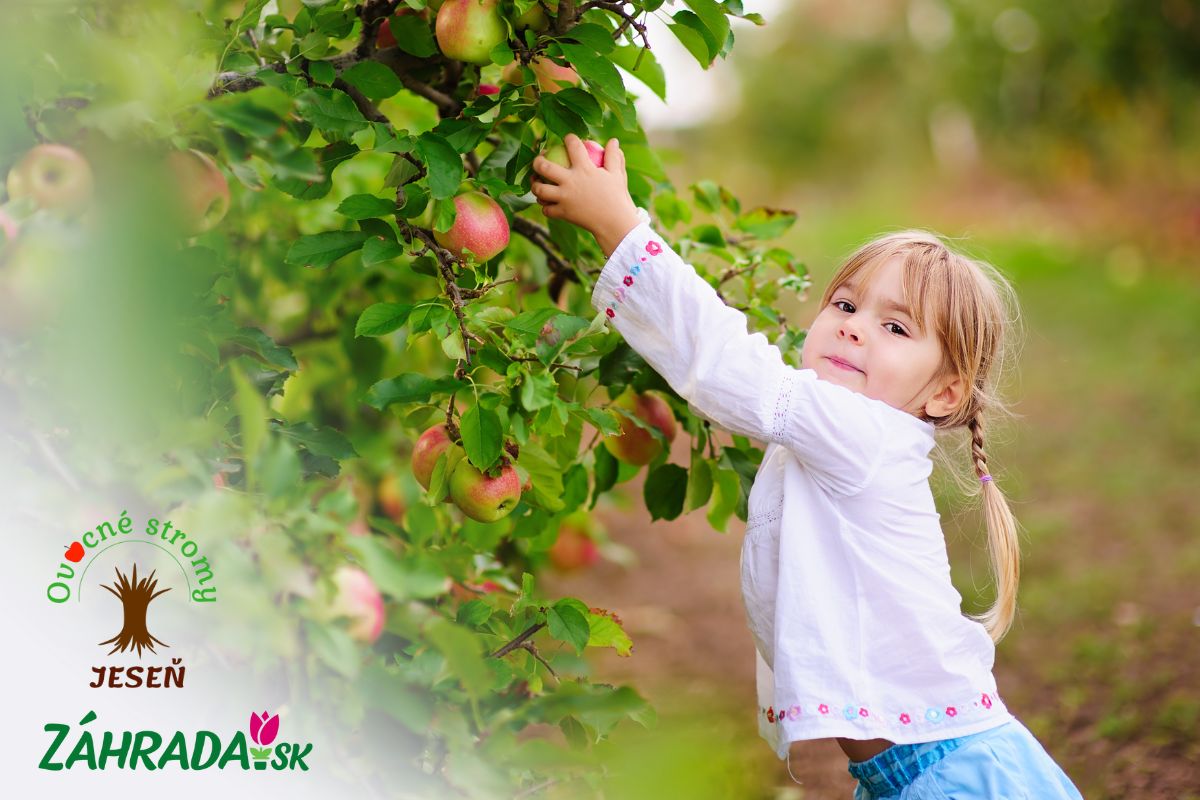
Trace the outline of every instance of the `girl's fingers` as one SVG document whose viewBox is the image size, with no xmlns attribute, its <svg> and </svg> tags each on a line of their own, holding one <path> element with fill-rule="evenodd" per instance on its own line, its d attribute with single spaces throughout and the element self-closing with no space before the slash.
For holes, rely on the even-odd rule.
<svg viewBox="0 0 1200 800">
<path fill-rule="evenodd" d="M 556 185 L 540 182 L 533 182 L 531 190 L 539 201 L 553 202 L 557 202 L 563 198 L 563 189 Z"/>
<path fill-rule="evenodd" d="M 604 160 L 605 168 L 615 171 L 622 171 L 625 167 L 624 155 L 619 146 L 619 142 L 615 137 L 609 140 L 605 149 L 605 158 Z"/>
<path fill-rule="evenodd" d="M 574 134 L 568 134 L 564 139 L 564 144 L 568 152 L 571 163 L 578 168 L 581 165 L 593 165 L 582 140 Z"/>
<path fill-rule="evenodd" d="M 569 169 L 550 161 L 543 156 L 538 155 L 532 163 L 533 170 L 550 181 L 557 183 L 561 183 L 569 174 Z"/>
</svg>

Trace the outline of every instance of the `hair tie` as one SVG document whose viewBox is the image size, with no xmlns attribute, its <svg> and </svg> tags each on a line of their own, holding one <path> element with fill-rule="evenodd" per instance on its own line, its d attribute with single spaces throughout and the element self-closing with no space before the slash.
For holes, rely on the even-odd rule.
<svg viewBox="0 0 1200 800">
<path fill-rule="evenodd" d="M 992 480 L 992 476 L 990 474 L 986 474 L 980 477 L 981 483 L 990 481 Z"/>
</svg>

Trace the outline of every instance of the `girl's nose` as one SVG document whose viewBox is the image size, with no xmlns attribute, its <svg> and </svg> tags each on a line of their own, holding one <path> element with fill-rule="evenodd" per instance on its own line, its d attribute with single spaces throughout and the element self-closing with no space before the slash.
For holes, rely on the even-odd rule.
<svg viewBox="0 0 1200 800">
<path fill-rule="evenodd" d="M 859 334 L 853 330 L 849 322 L 844 322 L 839 329 L 839 335 L 844 338 L 849 337 L 852 341 L 857 342 L 860 340 Z"/>
</svg>

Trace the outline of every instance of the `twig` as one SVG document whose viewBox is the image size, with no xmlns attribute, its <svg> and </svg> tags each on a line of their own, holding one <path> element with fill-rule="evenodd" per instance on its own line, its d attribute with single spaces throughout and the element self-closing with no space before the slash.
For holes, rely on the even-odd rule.
<svg viewBox="0 0 1200 800">
<path fill-rule="evenodd" d="M 511 641 L 489 655 L 489 657 L 493 657 L 500 658 L 517 648 L 522 646 L 524 642 L 534 635 L 537 631 L 546 626 L 546 623 L 542 622 L 530 626 Z"/>
</svg>

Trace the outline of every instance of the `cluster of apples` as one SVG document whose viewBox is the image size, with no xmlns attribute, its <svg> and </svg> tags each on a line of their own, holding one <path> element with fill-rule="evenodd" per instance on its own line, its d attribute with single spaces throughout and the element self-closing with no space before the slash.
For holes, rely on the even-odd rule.
<svg viewBox="0 0 1200 800">
<path fill-rule="evenodd" d="M 439 48 L 448 58 L 483 65 L 491 62 L 490 54 L 493 47 L 507 40 L 507 28 L 501 6 L 501 0 L 431 0 L 423 12 L 404 7 L 398 10 L 396 16 L 417 14 L 427 19 L 430 12 L 436 13 L 435 33 Z M 528 28 L 538 31 L 545 30 L 550 25 L 546 12 L 539 4 L 515 18 L 513 25 L 519 31 Z M 376 40 L 376 47 L 382 49 L 397 45 L 389 24 L 385 22 L 380 28 Z"/>
<path fill-rule="evenodd" d="M 454 444 L 443 423 L 429 428 L 419 437 L 413 449 L 411 464 L 414 476 L 423 488 L 428 491 L 436 464 L 444 452 L 447 456 L 443 502 L 452 502 L 469 518 L 482 522 L 494 522 L 508 515 L 519 502 L 523 489 L 518 473 L 512 463 L 505 463 L 496 476 L 485 474 L 469 462 L 462 447 Z"/>
<path fill-rule="evenodd" d="M 45 143 L 31 148 L 9 171 L 6 182 L 9 199 L 13 201 L 29 200 L 36 208 L 69 216 L 81 213 L 92 203 L 94 188 L 93 171 L 86 157 L 71 147 L 55 143 Z M 230 191 L 227 179 L 210 156 L 196 149 L 185 151 L 173 151 L 167 154 L 164 165 L 173 177 L 177 191 L 178 209 L 189 232 L 200 233 L 211 229 L 225 216 L 230 206 Z M 9 239 L 15 238 L 17 226 L 10 216 L 0 211 L 3 216 L 2 226 Z"/>
</svg>

